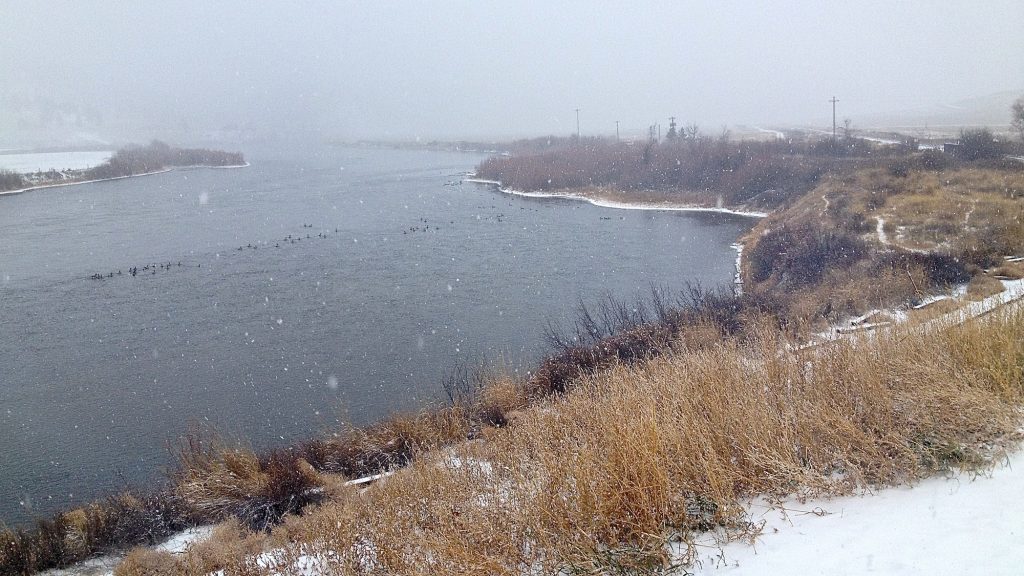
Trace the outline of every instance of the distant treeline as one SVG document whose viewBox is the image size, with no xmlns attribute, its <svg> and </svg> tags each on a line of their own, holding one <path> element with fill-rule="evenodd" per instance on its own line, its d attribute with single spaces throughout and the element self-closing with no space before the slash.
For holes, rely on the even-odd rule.
<svg viewBox="0 0 1024 576">
<path fill-rule="evenodd" d="M 594 138 L 572 139 L 538 139 L 514 144 L 512 155 L 487 158 L 477 168 L 478 177 L 496 180 L 513 189 L 535 191 L 582 188 L 590 186 L 612 186 L 623 191 L 652 190 L 706 193 L 719 197 L 728 205 L 748 204 L 769 207 L 777 206 L 785 198 L 812 188 L 830 164 L 860 155 L 850 148 L 861 148 L 860 142 L 843 144 L 828 152 L 812 146 L 781 141 L 777 142 L 730 141 L 726 138 L 695 137 L 659 143 L 651 142 L 623 143 Z"/>
<path fill-rule="evenodd" d="M 10 190 L 20 189 L 25 187 L 25 181 L 21 174 L 7 170 L 0 170 L 0 192 Z"/>
<path fill-rule="evenodd" d="M 239 153 L 205 149 L 196 149 L 174 148 L 163 142 L 155 140 L 145 146 L 133 145 L 120 149 L 105 163 L 85 171 L 85 179 L 100 179 L 136 175 L 178 166 L 236 166 L 246 164 L 243 155 Z"/>
<path fill-rule="evenodd" d="M 26 174 L 0 169 L 0 192 L 27 188 L 130 176 L 153 172 L 173 167 L 198 166 L 240 166 L 245 164 L 244 156 L 240 153 L 206 149 L 196 149 L 176 148 L 155 139 L 148 146 L 130 145 L 119 150 L 104 163 L 90 169 L 38 172 Z"/>
<path fill-rule="evenodd" d="M 824 174 L 835 168 L 850 168 L 886 159 L 909 158 L 917 145 L 881 145 L 857 137 L 765 141 L 731 141 L 726 133 L 716 138 L 700 135 L 695 132 L 691 137 L 680 136 L 662 141 L 622 142 L 601 138 L 567 138 L 551 137 L 517 141 L 506 146 L 510 153 L 485 159 L 475 170 L 479 177 L 499 181 L 507 188 L 528 191 L 547 191 L 593 187 L 612 187 L 622 191 L 655 191 L 705 196 L 707 200 L 721 200 L 725 205 L 775 208 L 813 188 Z M 925 151 L 914 155 L 916 163 L 948 165 L 957 161 L 1000 163 L 1013 162 L 1002 158 L 1012 147 L 995 139 L 989 130 L 964 130 L 956 153 L 947 155 L 937 151 Z"/>
</svg>

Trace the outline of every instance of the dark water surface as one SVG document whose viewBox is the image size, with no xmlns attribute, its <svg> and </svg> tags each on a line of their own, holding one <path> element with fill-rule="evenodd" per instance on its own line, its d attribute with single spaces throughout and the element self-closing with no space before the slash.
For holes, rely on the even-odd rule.
<svg viewBox="0 0 1024 576">
<path fill-rule="evenodd" d="M 544 351 L 542 332 L 548 319 L 566 319 L 579 298 L 594 302 L 605 292 L 629 298 L 653 284 L 680 287 L 688 281 L 710 286 L 729 283 L 734 270 L 731 244 L 752 222 L 727 215 L 614 210 L 572 201 L 511 197 L 484 186 L 457 182 L 482 157 L 466 154 L 324 147 L 307 150 L 246 150 L 251 166 L 243 169 L 198 169 L 0 197 L 0 520 L 11 525 L 129 484 L 142 485 L 160 478 L 168 460 L 165 445 L 197 421 L 262 448 L 302 438 L 337 425 L 340 417 L 360 425 L 441 397 L 440 379 L 456 360 L 502 359 L 528 368 Z"/>
</svg>

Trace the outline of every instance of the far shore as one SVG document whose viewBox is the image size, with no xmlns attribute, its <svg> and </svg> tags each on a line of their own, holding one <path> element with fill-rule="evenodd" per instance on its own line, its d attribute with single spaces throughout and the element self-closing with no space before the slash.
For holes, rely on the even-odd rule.
<svg viewBox="0 0 1024 576">
<path fill-rule="evenodd" d="M 243 163 L 245 164 L 220 166 L 216 165 L 199 165 L 177 166 L 168 167 L 153 171 L 114 177 L 77 181 L 60 182 L 56 183 L 36 185 L 14 190 L 0 191 L 0 196 L 19 194 L 32 191 L 45 189 L 109 181 L 159 174 L 177 170 L 204 168 L 219 169 L 242 168 L 250 166 L 249 162 Z"/>
<path fill-rule="evenodd" d="M 493 185 L 501 192 L 513 195 L 536 198 L 560 198 L 583 201 L 601 207 L 618 209 L 720 213 L 755 218 L 766 218 L 770 213 L 759 211 L 749 210 L 742 207 L 731 208 L 727 207 L 674 202 L 666 200 L 660 201 L 632 201 L 614 200 L 601 197 L 596 190 L 565 191 L 522 191 L 502 187 L 502 183 L 498 181 L 469 177 L 463 181 L 480 184 Z"/>
</svg>

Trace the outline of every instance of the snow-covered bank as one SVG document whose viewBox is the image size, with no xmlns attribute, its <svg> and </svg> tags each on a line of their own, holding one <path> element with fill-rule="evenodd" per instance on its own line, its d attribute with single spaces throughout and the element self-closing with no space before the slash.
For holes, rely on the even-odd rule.
<svg viewBox="0 0 1024 576">
<path fill-rule="evenodd" d="M 752 523 L 765 522 L 760 536 L 752 543 L 737 541 L 720 546 L 710 534 L 698 540 L 699 565 L 688 570 L 699 575 L 719 574 L 753 575 L 797 574 L 858 575 L 868 573 L 895 575 L 966 574 L 1019 575 L 1024 564 L 1024 500 L 1018 496 L 1024 491 L 1024 452 L 1017 451 L 988 475 L 961 474 L 925 479 L 915 486 L 884 489 L 869 495 L 822 500 L 784 501 L 781 506 L 757 502 L 748 505 Z"/>
<path fill-rule="evenodd" d="M 18 194 L 31 191 L 53 188 L 85 184 L 145 176 L 169 172 L 173 168 L 167 168 L 155 171 L 129 175 L 98 179 L 79 181 L 73 181 L 50 184 L 30 186 L 25 188 L 5 191 L 0 191 L 0 195 L 9 195 Z"/>
<path fill-rule="evenodd" d="M 78 181 L 61 182 L 52 184 L 36 185 L 14 190 L 0 191 L 0 196 L 17 194 L 44 189 L 77 185 L 124 179 L 159 174 L 177 170 L 208 168 L 226 169 L 231 168 L 243 168 L 251 165 L 247 162 L 242 165 L 218 166 L 197 165 L 193 166 L 170 167 L 154 171 L 115 177 Z"/>
<path fill-rule="evenodd" d="M 100 165 L 110 159 L 114 152 L 113 150 L 95 151 L 41 152 L 30 152 L 7 154 L 0 154 L 0 169 L 23 173 L 30 173 L 38 171 L 45 172 L 51 170 L 81 170 Z"/>
<path fill-rule="evenodd" d="M 673 203 L 667 202 L 661 203 L 623 202 L 590 197 L 585 195 L 567 192 L 528 192 L 504 188 L 499 181 L 475 178 L 467 178 L 463 181 L 494 186 L 503 193 L 519 196 L 535 198 L 558 198 L 582 201 L 601 207 L 618 209 L 699 212 L 709 212 L 729 214 L 746 217 L 759 218 L 767 217 L 769 213 L 756 211 Z"/>
</svg>

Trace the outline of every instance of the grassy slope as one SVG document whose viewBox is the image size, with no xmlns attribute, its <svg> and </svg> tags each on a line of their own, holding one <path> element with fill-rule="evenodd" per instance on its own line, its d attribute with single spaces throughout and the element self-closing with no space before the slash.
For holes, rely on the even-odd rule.
<svg viewBox="0 0 1024 576">
<path fill-rule="evenodd" d="M 878 166 L 831 174 L 822 179 L 813 189 L 760 223 L 747 235 L 745 279 L 749 290 L 784 297 L 791 318 L 836 321 L 844 316 L 915 301 L 934 291 L 948 290 L 950 284 L 972 281 L 972 287 L 996 284 L 991 275 L 1019 277 L 1019 267 L 1004 262 L 1003 256 L 1019 255 L 1024 247 L 1024 170 L 985 169 L 970 165 L 934 170 L 919 168 L 902 169 L 902 164 L 887 162 Z M 878 235 L 878 219 L 883 223 L 883 238 Z"/>
<path fill-rule="evenodd" d="M 121 576 L 151 573 L 156 566 L 168 574 L 199 574 L 222 568 L 232 573 L 265 574 L 315 558 L 320 568 L 338 573 L 438 574 L 518 574 L 531 567 L 543 573 L 611 573 L 621 570 L 655 573 L 680 558 L 668 557 L 668 541 L 689 543 L 697 531 L 724 525 L 736 536 L 756 533 L 737 501 L 748 494 L 843 494 L 869 486 L 908 482 L 951 466 L 984 467 L 1017 430 L 1023 390 L 1020 367 L 1024 364 L 1024 315 L 1017 313 L 925 335 L 889 334 L 867 342 L 845 343 L 812 352 L 781 354 L 776 331 L 765 331 L 740 342 L 725 339 L 699 349 L 660 357 L 637 368 L 618 367 L 578 381 L 568 392 L 520 411 L 510 426 L 490 431 L 484 441 L 466 443 L 419 458 L 412 466 L 363 492 L 351 487 L 338 490 L 331 502 L 289 521 L 256 544 L 235 529 L 178 557 L 143 551 L 134 553 L 117 570 Z M 275 550 L 256 566 L 252 550 Z"/>
</svg>

